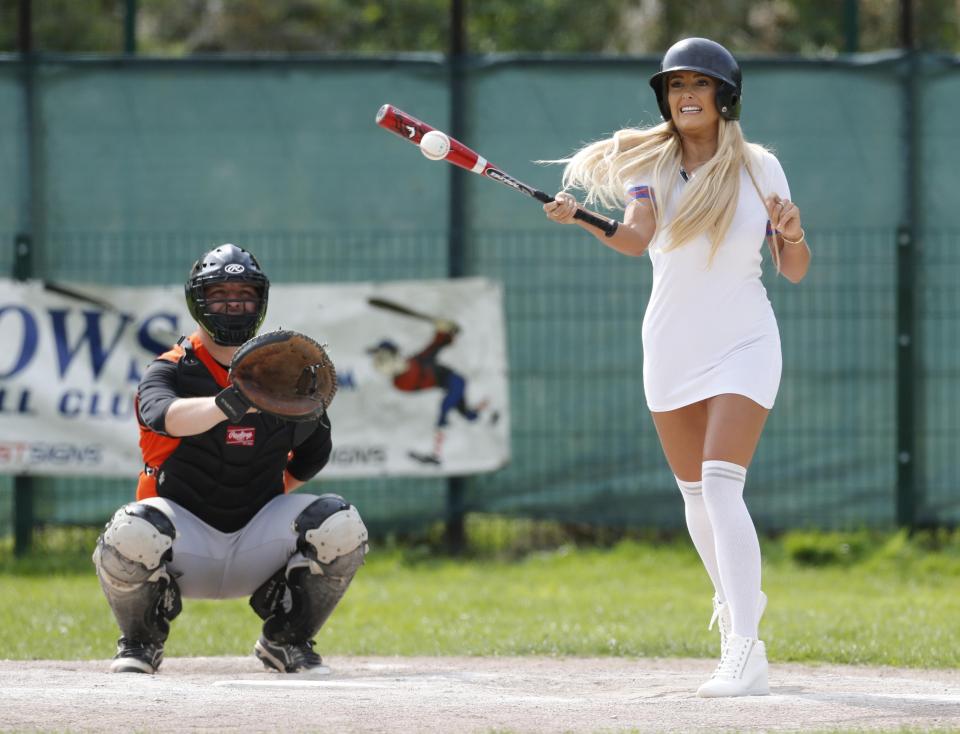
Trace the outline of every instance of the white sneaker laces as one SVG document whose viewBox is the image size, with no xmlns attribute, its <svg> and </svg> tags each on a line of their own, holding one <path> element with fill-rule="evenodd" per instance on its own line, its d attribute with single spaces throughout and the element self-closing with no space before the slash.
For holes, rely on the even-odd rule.
<svg viewBox="0 0 960 734">
<path fill-rule="evenodd" d="M 721 659 L 712 677 L 717 678 L 737 679 L 741 677 L 746 662 L 754 646 L 754 641 L 748 638 L 739 638 L 734 641 L 730 640 L 722 652 Z"/>
<path fill-rule="evenodd" d="M 713 629 L 714 624 L 718 621 L 721 611 L 721 606 L 717 604 L 714 608 L 708 627 L 708 631 Z"/>
<path fill-rule="evenodd" d="M 708 630 L 712 630 L 715 623 L 718 624 L 721 636 L 721 642 L 725 644 L 726 639 L 732 631 L 729 616 L 728 602 L 718 603 L 714 596 L 713 612 L 708 626 Z"/>
</svg>

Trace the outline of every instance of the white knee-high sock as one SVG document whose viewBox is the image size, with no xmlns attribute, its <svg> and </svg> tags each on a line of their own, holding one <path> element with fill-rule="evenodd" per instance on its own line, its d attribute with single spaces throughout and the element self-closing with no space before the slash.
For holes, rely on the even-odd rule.
<svg viewBox="0 0 960 734">
<path fill-rule="evenodd" d="M 757 532 L 742 496 L 747 469 L 734 463 L 710 459 L 702 464 L 703 497 L 714 535 L 719 574 L 730 609 L 734 634 L 756 639 L 758 634 L 761 581 L 761 557 Z"/>
<path fill-rule="evenodd" d="M 712 582 L 718 599 L 722 603 L 725 599 L 724 593 L 718 568 L 714 535 L 705 505 L 702 488 L 702 482 L 687 482 L 675 477 L 678 486 L 682 494 L 685 506 L 685 515 L 688 532 Z"/>
</svg>

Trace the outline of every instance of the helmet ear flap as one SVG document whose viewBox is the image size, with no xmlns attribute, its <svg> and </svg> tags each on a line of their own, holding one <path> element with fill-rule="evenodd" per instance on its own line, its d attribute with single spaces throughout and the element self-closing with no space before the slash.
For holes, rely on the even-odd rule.
<svg viewBox="0 0 960 734">
<path fill-rule="evenodd" d="M 735 121 L 740 119 L 741 100 L 742 98 L 739 88 L 725 81 L 721 80 L 716 93 L 716 102 L 717 108 L 721 116 L 726 120 L 730 120 Z"/>
</svg>

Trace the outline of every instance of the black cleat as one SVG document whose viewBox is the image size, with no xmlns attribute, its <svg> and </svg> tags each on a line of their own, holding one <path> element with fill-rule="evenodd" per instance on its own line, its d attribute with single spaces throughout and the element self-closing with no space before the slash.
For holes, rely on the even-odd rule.
<svg viewBox="0 0 960 734">
<path fill-rule="evenodd" d="M 272 642 L 261 636 L 255 645 L 254 652 L 257 658 L 261 660 L 266 668 L 278 671 L 282 673 L 310 673 L 316 675 L 330 674 L 330 669 L 324 665 L 320 656 L 313 650 L 314 640 L 298 643 L 283 644 Z"/>
<path fill-rule="evenodd" d="M 116 673 L 139 673 L 152 674 L 156 673 L 163 659 L 163 643 L 146 643 L 122 637 L 118 641 L 118 650 L 110 666 L 110 671 Z"/>
</svg>

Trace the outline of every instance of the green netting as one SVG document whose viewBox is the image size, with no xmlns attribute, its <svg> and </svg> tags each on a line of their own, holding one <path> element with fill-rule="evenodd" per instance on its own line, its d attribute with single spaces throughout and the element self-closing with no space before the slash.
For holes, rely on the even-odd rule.
<svg viewBox="0 0 960 734">
<path fill-rule="evenodd" d="M 43 233 L 37 274 L 53 279 L 116 284 L 181 283 L 195 254 L 220 241 L 242 242 L 257 253 L 275 282 L 443 278 L 448 273 L 449 167 L 425 162 L 413 147 L 373 126 L 379 105 L 391 102 L 441 128 L 448 125 L 448 72 L 440 62 L 117 63 L 41 62 L 37 75 L 38 203 Z M 744 130 L 749 138 L 771 146 L 783 162 L 815 253 L 811 275 L 797 288 L 768 270 L 767 285 L 779 319 L 785 357 L 781 391 L 750 474 L 747 491 L 760 528 L 890 526 L 897 521 L 897 228 L 903 223 L 911 182 L 905 181 L 902 62 L 858 63 L 750 61 L 745 66 Z M 465 173 L 466 273 L 494 278 L 505 284 L 512 411 L 512 464 L 500 472 L 467 479 L 467 510 L 608 526 L 681 527 L 683 513 L 642 397 L 640 330 L 651 278 L 648 260 L 619 257 L 580 232 L 547 224 L 534 201 Z M 917 313 L 922 369 L 912 377 L 918 408 L 917 500 L 923 521 L 955 524 L 960 518 L 959 418 L 960 229 L 951 224 L 957 189 L 960 65 L 934 60 L 921 66 L 918 197 L 920 204 Z M 654 68 L 652 60 L 526 61 L 502 58 L 476 63 L 467 73 L 465 141 L 522 180 L 551 192 L 559 186 L 560 169 L 532 162 L 556 157 L 622 126 L 655 121 L 654 99 L 645 81 Z M 415 528 L 447 515 L 444 480 L 325 480 L 316 486 L 350 496 L 377 532 Z M 22 224 L 23 96 L 15 64 L 0 63 L 0 176 L 0 259 L 11 264 L 13 235 Z M 101 522 L 133 492 L 133 481 L 44 479 L 36 481 L 36 511 L 40 522 Z M 11 479 L 0 476 L 0 533 L 10 532 Z"/>
<path fill-rule="evenodd" d="M 0 67 L 0 169 L 3 173 L 4 183 L 0 188 L 0 232 L 3 236 L 4 243 L 0 251 L 7 252 L 12 243 L 8 234 L 20 225 L 21 195 L 25 161 L 23 141 L 24 121 L 22 99 L 22 94 L 15 69 Z"/>
<path fill-rule="evenodd" d="M 358 229 L 422 230 L 426 200 L 442 204 L 426 221 L 428 229 L 442 229 L 446 225 L 443 192 L 446 179 L 444 167 L 423 165 L 406 148 L 373 125 L 378 106 L 397 97 L 439 126 L 447 123 L 446 73 L 438 65 L 396 65 L 242 66 L 162 65 L 111 67 L 41 66 L 38 83 L 46 153 L 46 215 L 51 232 L 150 234 L 156 232 L 208 233 L 226 230 L 288 232 L 323 230 L 347 234 Z"/>
</svg>

